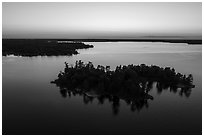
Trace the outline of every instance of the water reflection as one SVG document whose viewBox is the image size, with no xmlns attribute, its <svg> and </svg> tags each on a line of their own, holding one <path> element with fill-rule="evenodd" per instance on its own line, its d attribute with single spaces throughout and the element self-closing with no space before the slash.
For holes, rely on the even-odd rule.
<svg viewBox="0 0 204 137">
<path fill-rule="evenodd" d="M 60 85 L 56 85 L 59 87 L 61 96 L 64 98 L 69 98 L 77 96 L 82 96 L 83 98 L 83 103 L 86 104 L 91 104 L 96 99 L 99 105 L 103 105 L 105 101 L 108 101 L 111 105 L 112 111 L 114 115 L 117 115 L 120 111 L 120 102 L 121 100 L 125 101 L 127 106 L 129 106 L 131 112 L 140 111 L 144 108 L 148 108 L 149 106 L 149 100 L 153 101 L 154 97 L 148 93 L 155 87 L 156 89 L 158 94 L 160 94 L 163 92 L 169 92 L 178 93 L 179 96 L 188 98 L 191 94 L 191 88 L 189 87 L 178 88 L 170 85 L 168 83 L 162 82 L 146 81 L 141 84 L 140 90 L 142 90 L 144 94 L 136 94 L 136 92 L 114 92 L 110 93 L 93 90 L 87 91 L 83 91 L 80 89 L 70 89 L 66 87 L 61 87 Z"/>
<path fill-rule="evenodd" d="M 156 85 L 157 93 L 160 94 L 161 94 L 163 90 L 168 90 L 170 92 L 177 93 L 178 91 L 179 95 L 179 96 L 183 97 L 184 95 L 186 98 L 190 97 L 192 89 L 191 87 L 187 87 L 179 88 L 173 86 L 169 86 L 167 83 L 163 82 L 164 83 L 160 82 L 157 82 Z"/>
</svg>

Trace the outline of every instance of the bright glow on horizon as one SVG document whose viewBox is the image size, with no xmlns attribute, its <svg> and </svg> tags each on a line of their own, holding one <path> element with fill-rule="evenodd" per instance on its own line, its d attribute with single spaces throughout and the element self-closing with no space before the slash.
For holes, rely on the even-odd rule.
<svg viewBox="0 0 204 137">
<path fill-rule="evenodd" d="M 202 36 L 202 3 L 163 3 L 10 3 L 12 2 L 7 3 L 3 2 L 3 23 L 2 27 L 3 29 L 3 38 L 75 38 L 133 38 L 143 36 Z"/>
</svg>

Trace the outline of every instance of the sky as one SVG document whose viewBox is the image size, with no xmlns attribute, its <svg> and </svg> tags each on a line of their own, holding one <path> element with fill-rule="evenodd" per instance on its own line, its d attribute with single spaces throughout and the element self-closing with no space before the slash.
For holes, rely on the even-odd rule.
<svg viewBox="0 0 204 137">
<path fill-rule="evenodd" d="M 137 3 L 139 2 L 127 3 L 122 2 L 120 3 L 98 3 L 100 2 L 92 3 L 73 3 L 69 2 L 65 3 L 60 2 L 58 3 L 51 3 L 45 2 L 33 3 L 29 2 L 25 3 L 21 2 L 3 2 L 2 7 L 2 37 L 5 38 L 74 38 L 78 39 L 97 38 L 129 38 L 154 37 L 187 37 L 194 38 L 202 36 L 202 2 L 188 3 L 176 3 L 178 2 L 170 3 L 161 3 L 157 2 L 153 3 Z"/>
</svg>

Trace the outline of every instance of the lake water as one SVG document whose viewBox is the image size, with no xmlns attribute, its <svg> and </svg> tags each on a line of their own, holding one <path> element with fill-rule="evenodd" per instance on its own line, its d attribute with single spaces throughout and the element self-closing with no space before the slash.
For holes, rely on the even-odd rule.
<svg viewBox="0 0 204 137">
<path fill-rule="evenodd" d="M 2 84 L 3 88 L 2 99 L 2 108 L 3 134 L 201 134 L 202 128 L 202 45 L 196 45 L 142 42 L 92 42 L 88 44 L 93 44 L 95 48 L 83 50 L 78 50 L 80 54 L 69 57 L 64 56 L 42 57 L 2 57 Z M 176 71 L 185 74 L 193 74 L 195 89 L 194 87 L 188 96 L 179 92 L 172 92 L 168 89 L 158 92 L 155 85 L 149 93 L 155 100 L 148 100 L 146 105 L 133 109 L 124 101 L 121 99 L 116 113 L 114 106 L 107 99 L 101 104 L 96 97 L 92 102 L 87 103 L 83 96 L 73 94 L 64 98 L 55 84 L 50 84 L 50 81 L 55 80 L 59 72 L 64 70 L 64 61 L 73 64 L 77 60 L 81 60 L 85 62 L 91 61 L 95 65 L 110 65 L 113 70 L 117 65 L 140 64 L 144 63 L 149 65 L 153 64 L 163 67 L 167 66 L 174 67 Z"/>
</svg>

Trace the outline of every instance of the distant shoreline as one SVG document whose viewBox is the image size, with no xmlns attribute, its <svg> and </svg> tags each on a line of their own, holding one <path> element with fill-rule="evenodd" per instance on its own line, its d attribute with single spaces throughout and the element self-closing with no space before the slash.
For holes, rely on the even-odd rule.
<svg viewBox="0 0 204 137">
<path fill-rule="evenodd" d="M 75 41 L 79 42 L 77 41 L 84 42 L 158 42 L 173 43 L 180 43 L 195 44 L 202 44 L 202 39 L 29 39 L 32 40 L 51 40 L 66 41 Z M 26 39 L 17 39 L 20 40 L 28 40 Z M 15 38 L 9 39 L 11 38 L 7 39 L 10 40 L 14 39 Z M 5 40 L 5 38 L 1 39 L 4 40 Z"/>
<path fill-rule="evenodd" d="M 75 41 L 90 42 L 160 42 L 175 43 L 180 43 L 195 44 L 202 44 L 202 40 L 198 40 L 186 39 L 57 39 L 63 41 L 63 40 L 66 41 L 64 40 L 71 41 Z"/>
</svg>

